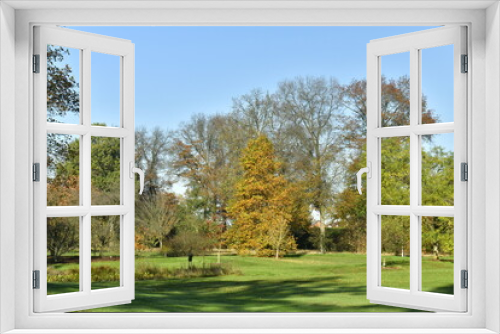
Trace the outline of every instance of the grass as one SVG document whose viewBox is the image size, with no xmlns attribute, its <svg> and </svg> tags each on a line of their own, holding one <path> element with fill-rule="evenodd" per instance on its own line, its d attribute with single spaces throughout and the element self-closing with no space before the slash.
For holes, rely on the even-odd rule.
<svg viewBox="0 0 500 334">
<path fill-rule="evenodd" d="M 344 253 L 291 256 L 280 259 L 233 256 L 222 256 L 222 263 L 230 265 L 236 274 L 206 277 L 180 278 L 171 278 L 163 280 L 136 281 L 136 299 L 130 304 L 89 310 L 85 312 L 408 312 L 414 310 L 371 304 L 366 298 L 366 255 Z M 423 275 L 425 284 L 425 290 L 446 293 L 453 293 L 452 261 L 435 261 L 430 258 L 423 258 Z M 384 286 L 406 288 L 409 275 L 409 258 L 385 256 L 386 266 L 382 273 Z M 137 257 L 136 266 L 156 266 L 160 268 L 184 268 L 188 265 L 185 257 L 167 258 L 159 256 Z M 59 293 L 75 290 L 77 283 L 52 283 L 48 285 L 52 292 Z M 194 264 L 199 267 L 216 262 L 216 256 L 194 257 Z M 119 266 L 117 261 L 92 262 L 92 266 Z M 93 283 L 93 289 L 116 286 L 116 282 Z"/>
</svg>

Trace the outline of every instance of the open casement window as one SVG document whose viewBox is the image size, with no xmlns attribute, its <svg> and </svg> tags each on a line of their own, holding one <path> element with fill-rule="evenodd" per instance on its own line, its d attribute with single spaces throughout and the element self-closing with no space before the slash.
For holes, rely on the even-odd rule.
<svg viewBox="0 0 500 334">
<path fill-rule="evenodd" d="M 34 182 L 34 226 L 34 312 L 62 312 L 128 303 L 134 298 L 134 171 L 134 54 L 134 46 L 130 41 L 54 27 L 35 27 L 34 32 L 34 140 Z M 91 255 L 97 252 L 102 256 L 119 257 L 119 268 L 110 268 L 107 273 L 94 272 Z M 93 108 L 91 93 L 107 99 L 106 109 Z M 60 273 L 57 268 L 63 257 L 70 272 Z M 120 284 L 110 285 L 110 275 Z M 105 76 L 107 81 L 99 82 Z"/>
<path fill-rule="evenodd" d="M 466 268 L 467 183 L 464 179 L 467 160 L 466 111 L 467 100 L 466 27 L 445 27 L 371 41 L 367 47 L 367 182 L 367 298 L 374 303 L 434 311 L 466 312 L 467 290 L 462 286 Z M 445 260 L 454 264 L 449 273 L 453 286 L 434 288 L 442 273 L 434 274 L 433 267 Z M 397 96 L 392 88 L 396 85 L 409 88 Z M 409 273 L 405 275 L 401 269 L 409 263 Z M 440 102 L 432 105 L 431 96 Z M 443 102 L 448 96 L 448 103 Z"/>
</svg>

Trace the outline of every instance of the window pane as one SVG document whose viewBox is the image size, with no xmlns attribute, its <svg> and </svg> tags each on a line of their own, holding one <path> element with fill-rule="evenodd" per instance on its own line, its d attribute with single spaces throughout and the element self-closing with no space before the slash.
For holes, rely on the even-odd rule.
<svg viewBox="0 0 500 334">
<path fill-rule="evenodd" d="M 92 288 L 93 290 L 120 286 L 120 216 L 93 216 L 91 219 L 92 266 L 91 270 L 92 282 Z"/>
<path fill-rule="evenodd" d="M 381 236 L 382 240 L 381 247 L 381 286 L 404 289 L 410 289 L 410 216 L 381 216 Z"/>
<path fill-rule="evenodd" d="M 91 57 L 91 65 L 92 69 L 91 78 L 91 121 L 93 125 L 104 126 L 111 126 L 116 127 L 120 126 L 120 108 L 121 70 L 120 57 L 118 56 L 92 52 Z"/>
<path fill-rule="evenodd" d="M 449 294 L 453 294 L 454 280 L 454 219 L 450 217 L 422 217 L 422 240 L 422 291 Z"/>
<path fill-rule="evenodd" d="M 57 218 L 47 218 L 47 294 L 57 294 L 80 291 L 79 280 L 79 235 L 80 217 L 59 217 Z"/>
<path fill-rule="evenodd" d="M 381 122 L 383 127 L 410 125 L 410 57 L 408 51 L 403 53 L 381 56 Z"/>
<path fill-rule="evenodd" d="M 47 45 L 47 121 L 52 122 L 74 124 L 80 124 L 80 50 L 76 49 L 52 45 Z"/>
<path fill-rule="evenodd" d="M 75 206 L 80 205 L 79 197 L 79 192 L 80 188 L 79 183 L 80 136 L 74 135 L 66 135 L 49 133 L 47 136 L 47 206 Z"/>
<path fill-rule="evenodd" d="M 91 141 L 92 159 L 91 163 L 92 173 L 92 196 L 91 205 L 120 205 L 120 138 L 102 137 L 92 137 Z"/>
<path fill-rule="evenodd" d="M 410 141 L 409 137 L 391 137 L 381 139 L 381 193 L 382 197 L 381 202 L 382 205 L 410 205 Z"/>
<path fill-rule="evenodd" d="M 421 62 L 422 120 L 422 124 L 441 122 L 454 122 L 454 77 L 453 73 L 454 59 L 454 49 L 453 45 L 448 45 L 427 49 L 421 50 Z"/>
<path fill-rule="evenodd" d="M 454 133 L 448 133 L 446 134 L 426 135 L 422 136 L 422 205 L 439 206 L 454 206 Z"/>
</svg>

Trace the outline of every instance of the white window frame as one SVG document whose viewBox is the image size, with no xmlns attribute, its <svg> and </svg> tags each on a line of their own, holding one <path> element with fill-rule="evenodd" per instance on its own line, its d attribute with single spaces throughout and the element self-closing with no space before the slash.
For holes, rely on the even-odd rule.
<svg viewBox="0 0 500 334">
<path fill-rule="evenodd" d="M 499 98 L 500 84 L 500 14 L 497 1 L 436 1 L 431 2 L 407 1 L 390 2 L 380 1 L 363 2 L 351 1 L 314 2 L 298 1 L 242 2 L 232 5 L 214 1 L 199 3 L 187 1 L 183 4 L 166 1 L 162 4 L 145 1 L 141 4 L 130 2 L 84 1 L 71 4 L 67 2 L 25 2 L 9 1 L 0 4 L 0 68 L 2 72 L 0 79 L 0 207 L 1 211 L 0 286 L 1 299 L 0 308 L 1 331 L 15 329 L 12 333 L 34 333 L 43 332 L 77 333 L 76 329 L 89 329 L 89 333 L 121 332 L 144 333 L 146 328 L 161 332 L 247 332 L 243 328 L 253 328 L 253 332 L 301 332 L 332 333 L 336 332 L 431 333 L 489 333 L 500 332 L 500 266 L 499 255 L 500 233 L 498 222 L 500 218 L 500 172 Z M 32 206 L 32 184 L 30 180 L 32 149 L 32 77 L 30 72 L 32 37 L 32 27 L 36 24 L 87 25 L 421 25 L 464 24 L 469 27 L 469 50 L 471 74 L 468 79 L 469 90 L 468 141 L 470 157 L 469 205 L 468 212 L 469 227 L 468 262 L 470 286 L 468 290 L 469 309 L 467 313 L 403 314 L 343 313 L 327 314 L 317 313 L 307 314 L 33 314 L 31 283 Z M 144 10 L 115 8 L 132 5 Z M 36 9 L 21 9 L 14 11 L 9 5 Z M 12 82 L 15 82 L 15 100 L 7 94 L 14 92 Z M 102 8 L 107 6 L 116 7 L 111 10 Z M 10 200 L 14 188 L 15 198 Z M 12 146 L 12 135 L 16 142 Z M 14 124 L 14 130 L 7 129 Z M 15 63 L 15 73 L 11 68 Z"/>
</svg>

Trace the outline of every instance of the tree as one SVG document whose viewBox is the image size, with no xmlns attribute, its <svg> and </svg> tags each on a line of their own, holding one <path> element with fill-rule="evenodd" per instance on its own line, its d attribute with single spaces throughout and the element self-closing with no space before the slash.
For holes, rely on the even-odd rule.
<svg viewBox="0 0 500 334">
<path fill-rule="evenodd" d="M 186 230 L 181 231 L 172 238 L 169 243 L 172 251 L 175 255 L 180 256 L 187 256 L 188 263 L 191 267 L 194 256 L 198 256 L 203 255 L 207 249 L 211 244 L 209 239 L 207 239 L 206 234 L 194 231 Z"/>
<path fill-rule="evenodd" d="M 91 220 L 91 248 L 93 252 L 98 254 L 99 257 L 103 257 L 105 251 L 111 252 L 119 256 L 120 252 L 120 216 L 93 216 Z"/>
<path fill-rule="evenodd" d="M 366 194 L 359 195 L 356 190 L 356 172 L 361 168 L 366 166 L 366 128 L 367 124 L 366 93 L 366 80 L 354 80 L 349 84 L 341 87 L 341 103 L 343 111 L 342 124 L 342 148 L 345 157 L 344 164 L 346 186 L 336 197 L 334 212 L 335 217 L 339 222 L 339 226 L 346 228 L 349 232 L 344 236 L 351 245 L 358 251 L 364 251 L 366 247 Z M 382 144 L 382 203 L 398 205 L 409 204 L 409 141 L 403 138 L 384 138 Z M 409 78 L 405 76 L 396 79 L 381 78 L 382 92 L 382 122 L 384 126 L 400 126 L 409 124 Z M 393 252 L 401 251 L 400 246 L 393 246 L 397 239 L 401 240 L 400 245 L 405 243 L 405 236 L 399 234 L 409 232 L 399 228 L 407 224 L 401 221 L 393 224 L 386 223 L 399 235 L 392 239 L 388 238 L 385 242 L 386 247 L 391 247 Z M 427 108 L 427 98 L 422 96 L 422 118 L 424 123 L 433 123 L 437 121 L 434 110 Z M 430 137 L 425 137 L 424 142 L 430 141 Z M 430 194 L 423 194 L 424 198 Z M 383 217 L 387 220 L 391 218 Z"/>
<path fill-rule="evenodd" d="M 450 206 L 454 206 L 454 153 L 440 146 L 435 146 L 430 149 L 424 146 L 422 153 L 422 204 L 427 205 Z M 454 222 L 453 218 L 447 217 L 422 217 L 422 247 L 428 253 L 432 253 L 438 261 L 442 254 L 453 254 L 454 246 Z M 424 191 L 429 189 L 433 191 Z"/>
<path fill-rule="evenodd" d="M 340 122 L 341 118 L 340 97 L 340 86 L 336 80 L 332 79 L 306 77 L 280 83 L 277 94 L 279 101 L 280 119 L 287 124 L 287 141 L 293 150 L 294 169 L 302 178 L 308 186 L 307 191 L 312 208 L 318 212 L 320 225 L 320 251 L 325 254 L 325 234 L 327 218 L 327 208 L 332 205 L 333 194 L 341 189 L 340 166 L 338 162 L 342 160 Z"/>
<path fill-rule="evenodd" d="M 446 254 L 453 255 L 454 247 L 454 223 L 453 218 L 447 217 L 422 217 L 422 246 L 425 251 L 434 255 L 436 260 L 439 260 L 441 255 Z"/>
<path fill-rule="evenodd" d="M 280 164 L 276 159 L 272 143 L 266 136 L 261 135 L 255 139 L 250 141 L 243 153 L 240 161 L 243 171 L 243 175 L 236 185 L 236 194 L 235 199 L 228 209 L 228 213 L 233 220 L 232 226 L 228 230 L 226 234 L 228 246 L 233 247 L 241 253 L 254 252 L 258 255 L 265 256 L 274 255 L 278 257 L 282 253 L 296 248 L 295 239 L 290 234 L 291 209 L 293 202 L 291 198 L 291 186 L 283 176 L 279 174 Z"/>
<path fill-rule="evenodd" d="M 120 138 L 104 137 L 93 136 L 91 139 L 91 151 L 92 205 L 116 205 L 120 204 L 120 153 Z M 94 125 L 106 125 L 103 123 L 95 123 Z"/>
<path fill-rule="evenodd" d="M 173 158 L 171 165 L 176 174 L 182 179 L 186 180 L 189 188 L 187 196 L 197 210 L 201 210 L 204 219 L 209 219 L 212 215 L 225 210 L 226 206 L 234 191 L 234 182 L 237 172 L 237 158 L 242 142 L 237 140 L 238 136 L 235 122 L 231 116 L 214 115 L 209 117 L 202 115 L 195 115 L 190 122 L 186 124 L 177 132 L 175 141 L 172 146 Z"/>
<path fill-rule="evenodd" d="M 150 246 L 156 247 L 157 246 L 162 250 L 164 240 L 170 233 L 179 220 L 177 211 L 178 201 L 174 194 L 170 193 L 158 193 L 147 200 L 138 202 L 136 214 L 136 221 L 137 225 L 136 230 L 142 237 L 144 243 Z"/>
<path fill-rule="evenodd" d="M 145 175 L 143 196 L 141 198 L 145 200 L 147 197 L 152 196 L 165 191 L 171 184 L 172 175 L 170 175 L 168 169 L 169 150 L 172 144 L 172 135 L 156 126 L 151 132 L 144 128 L 136 129 L 136 160 L 140 168 L 144 170 Z"/>
<path fill-rule="evenodd" d="M 63 61 L 66 56 L 70 55 L 70 49 L 62 47 L 50 45 L 47 46 L 47 122 L 62 122 L 67 114 L 74 114 L 78 115 L 80 113 L 79 84 L 76 80 L 73 74 L 73 69 Z M 57 161 L 59 157 L 58 153 L 72 141 L 71 136 L 49 133 L 47 135 L 47 167 L 50 168 L 51 161 Z"/>
<path fill-rule="evenodd" d="M 52 122 L 58 122 L 68 113 L 80 114 L 79 88 L 79 84 L 75 79 L 73 75 L 73 69 L 67 64 L 63 62 L 65 55 L 70 55 L 70 49 L 62 47 L 50 45 L 47 46 L 47 121 Z"/>
<path fill-rule="evenodd" d="M 47 218 L 47 249 L 54 262 L 60 262 L 60 256 L 72 250 L 78 249 L 79 243 L 79 223 L 78 218 Z"/>
</svg>

